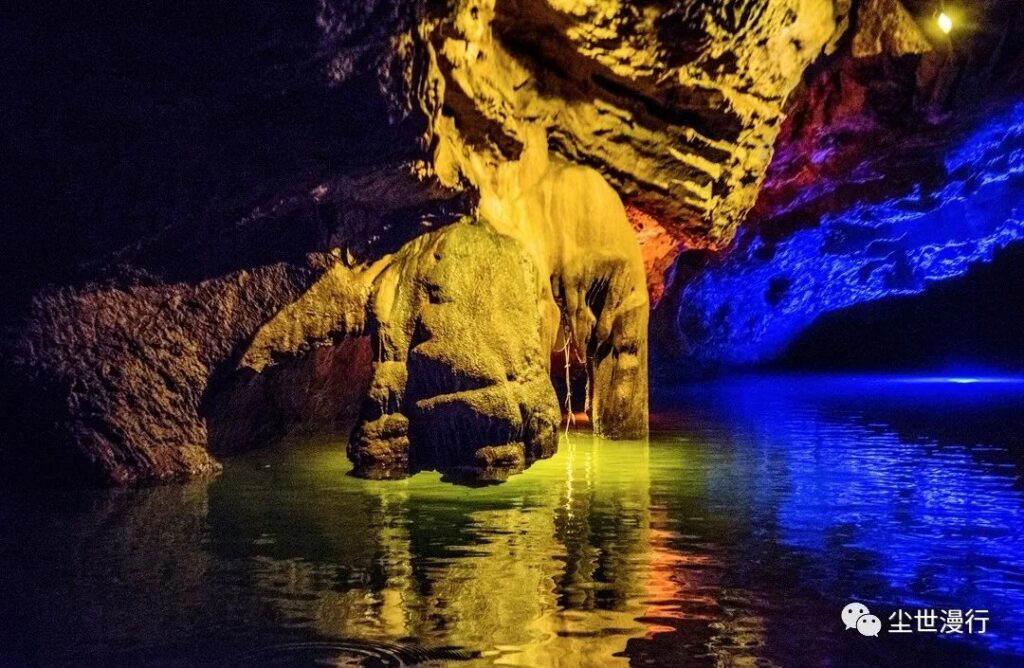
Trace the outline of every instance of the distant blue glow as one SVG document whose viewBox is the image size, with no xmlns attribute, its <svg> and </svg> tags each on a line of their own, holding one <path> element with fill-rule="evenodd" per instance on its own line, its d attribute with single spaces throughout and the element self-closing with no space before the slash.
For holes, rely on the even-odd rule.
<svg viewBox="0 0 1024 668">
<path fill-rule="evenodd" d="M 949 377 L 938 376 L 934 377 L 923 377 L 901 378 L 895 379 L 894 382 L 928 384 L 942 383 L 955 384 L 1024 384 L 1024 378 L 1018 377 Z"/>
<path fill-rule="evenodd" d="M 971 263 L 991 261 L 995 252 L 1024 237 L 1024 103 L 994 118 L 949 152 L 945 159 L 946 185 L 928 193 L 919 187 L 903 196 L 878 203 L 862 204 L 821 220 L 817 227 L 800 230 L 778 242 L 769 242 L 754 231 L 742 232 L 733 249 L 719 265 L 703 272 L 682 291 L 678 323 L 695 359 L 736 364 L 756 363 L 775 356 L 821 314 L 891 295 L 910 295 L 922 292 L 930 283 L 964 275 Z"/>
</svg>

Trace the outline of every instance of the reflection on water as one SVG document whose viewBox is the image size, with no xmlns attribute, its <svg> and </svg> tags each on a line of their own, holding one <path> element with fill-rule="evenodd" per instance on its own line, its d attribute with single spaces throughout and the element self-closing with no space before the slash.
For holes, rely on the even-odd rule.
<svg viewBox="0 0 1024 668">
<path fill-rule="evenodd" d="M 976 665 L 1011 664 L 1024 655 L 1024 546 L 1021 485 L 1022 386 L 834 379 L 756 379 L 682 388 L 659 401 L 650 443 L 603 441 L 578 433 L 563 442 L 557 456 L 496 487 L 470 488 L 441 483 L 436 474 L 376 483 L 351 477 L 339 442 L 299 442 L 230 462 L 215 482 L 128 492 L 14 495 L 0 508 L 0 609 L 7 623 L 0 636 L 0 665 L 178 665 L 202 662 L 236 665 L 546 665 Z M 952 639 L 930 635 L 863 637 L 844 633 L 838 612 L 851 597 L 866 603 L 883 618 L 898 608 L 984 608 L 990 611 L 989 633 Z"/>
</svg>

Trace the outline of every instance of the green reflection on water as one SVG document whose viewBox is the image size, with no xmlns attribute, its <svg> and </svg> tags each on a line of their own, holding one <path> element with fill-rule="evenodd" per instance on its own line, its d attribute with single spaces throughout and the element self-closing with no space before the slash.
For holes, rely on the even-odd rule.
<svg viewBox="0 0 1024 668">
<path fill-rule="evenodd" d="M 438 659 L 442 648 L 457 647 L 480 658 L 469 664 L 588 665 L 630 661 L 637 665 L 793 665 L 881 665 L 983 666 L 1019 663 L 1020 628 L 1007 624 L 989 634 L 949 643 L 924 634 L 910 642 L 877 642 L 844 632 L 837 612 L 852 596 L 889 612 L 909 597 L 920 597 L 928 608 L 981 602 L 995 611 L 1018 610 L 1021 595 L 1019 449 L 998 446 L 1000 434 L 1019 444 L 1019 397 L 954 404 L 898 387 L 885 395 L 875 384 L 849 398 L 830 381 L 790 396 L 784 383 L 768 380 L 739 388 L 695 389 L 686 397 L 688 409 L 662 414 L 650 443 L 606 442 L 580 433 L 562 442 L 557 455 L 498 486 L 472 489 L 441 482 L 438 474 L 421 474 L 404 481 L 376 482 L 349 477 L 342 441 L 302 439 L 229 461 L 220 479 L 138 490 L 3 490 L 0 516 L 0 664 L 49 666 L 325 665 L 397 665 L 393 659 Z M 993 446 L 970 449 L 957 444 L 967 437 Z M 970 500 L 970 522 L 964 523 L 964 500 Z"/>
<path fill-rule="evenodd" d="M 441 482 L 439 474 L 424 473 L 402 481 L 367 481 L 344 475 L 350 467 L 337 445 L 324 442 L 233 461 L 222 479 L 211 487 L 210 518 L 214 550 L 251 558 L 256 584 L 288 622 L 312 627 L 322 636 L 434 647 L 454 646 L 480 652 L 488 662 L 527 665 L 606 663 L 626 648 L 627 640 L 669 630 L 659 621 L 679 617 L 680 602 L 690 597 L 679 569 L 703 561 L 670 550 L 663 533 L 652 527 L 651 484 L 651 450 L 646 442 L 612 442 L 581 434 L 562 440 L 558 454 L 500 485 L 473 489 Z M 701 448 L 661 448 L 658 469 L 707 470 L 704 466 L 687 466 L 686 458 L 701 457 Z M 699 498 L 700 480 L 677 481 Z"/>
</svg>

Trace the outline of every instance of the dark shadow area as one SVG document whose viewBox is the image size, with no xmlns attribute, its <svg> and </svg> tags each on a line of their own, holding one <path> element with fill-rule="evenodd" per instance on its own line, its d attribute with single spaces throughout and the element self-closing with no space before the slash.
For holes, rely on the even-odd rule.
<svg viewBox="0 0 1024 668">
<path fill-rule="evenodd" d="M 918 295 L 893 297 L 861 304 L 821 316 L 794 341 L 775 365 L 781 368 L 823 370 L 945 370 L 966 372 L 1024 369 L 1024 267 L 1024 244 L 1015 244 L 998 253 L 990 264 L 976 264 L 962 277 L 934 284 Z"/>
<path fill-rule="evenodd" d="M 96 5 L 64 1 L 6 8 L 0 21 L 0 69 L 3 73 L 5 103 L 0 110 L 0 142 L 6 155 L 0 170 L 0 192 L 6 205 L 0 232 L 2 309 L 13 314 L 43 284 L 94 281 L 98 264 L 131 267 L 101 272 L 129 280 L 198 281 L 240 269 L 283 261 L 301 263 L 304 252 L 321 249 L 344 214 L 311 200 L 309 192 L 341 173 L 361 173 L 400 161 L 415 151 L 415 127 L 392 123 L 373 72 L 331 80 L 327 65 L 335 57 L 373 60 L 377 52 L 349 53 L 346 40 L 399 29 L 403 14 L 381 17 L 371 8 L 351 8 L 340 36 L 325 35 L 317 25 L 317 3 L 185 2 L 145 5 L 117 0 Z M 331 182 L 330 198 L 342 188 Z"/>
<path fill-rule="evenodd" d="M 249 369 L 226 369 L 212 379 L 205 394 L 200 412 L 205 417 L 208 433 L 208 449 L 217 459 L 274 444 L 286 436 L 296 434 L 334 434 L 346 436 L 356 417 L 359 402 L 369 389 L 371 373 L 371 355 L 368 336 L 343 341 L 335 345 L 319 347 L 304 355 L 283 360 L 259 373 Z"/>
</svg>

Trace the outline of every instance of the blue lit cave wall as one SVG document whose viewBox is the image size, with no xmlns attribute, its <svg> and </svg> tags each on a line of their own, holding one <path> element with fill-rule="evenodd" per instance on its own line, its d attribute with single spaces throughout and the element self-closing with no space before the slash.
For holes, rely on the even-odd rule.
<svg viewBox="0 0 1024 668">
<path fill-rule="evenodd" d="M 784 234 L 769 226 L 747 225 L 729 251 L 707 262 L 673 298 L 675 341 L 691 365 L 744 366 L 768 362 L 784 354 L 789 346 L 821 316 L 879 300 L 920 295 L 936 284 L 975 271 L 1024 237 L 1024 103 L 1015 103 L 960 131 L 949 129 L 947 144 L 930 173 L 922 172 L 900 194 L 848 203 L 842 210 L 825 213 L 816 223 Z M 861 166 L 845 176 L 863 192 L 886 191 L 886 184 L 875 171 Z M 798 208 L 822 193 L 811 184 L 789 207 Z M 833 347 L 840 350 L 847 342 L 836 340 Z M 845 338 L 854 340 L 858 332 L 846 332 Z"/>
</svg>

